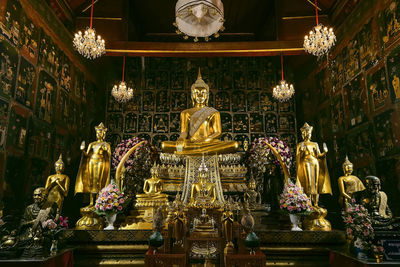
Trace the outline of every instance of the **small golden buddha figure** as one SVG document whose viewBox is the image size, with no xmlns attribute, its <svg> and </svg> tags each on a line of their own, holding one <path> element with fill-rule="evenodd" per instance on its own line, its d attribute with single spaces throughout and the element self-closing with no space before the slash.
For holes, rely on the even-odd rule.
<svg viewBox="0 0 400 267">
<path fill-rule="evenodd" d="M 46 182 L 45 189 L 47 197 L 45 201 L 44 207 L 51 207 L 56 202 L 58 209 L 58 213 L 60 213 L 62 209 L 64 199 L 68 194 L 70 180 L 67 175 L 63 174 L 64 168 L 64 163 L 62 159 L 62 154 L 60 154 L 59 159 L 55 163 L 55 168 L 56 174 L 52 175 L 48 177 Z"/>
<path fill-rule="evenodd" d="M 252 176 L 250 180 L 249 179 L 248 189 L 244 194 L 244 199 L 249 205 L 250 210 L 254 210 L 255 209 L 259 206 L 261 205 L 261 195 L 260 193 L 256 191 L 256 182 Z"/>
<path fill-rule="evenodd" d="M 196 232 L 201 232 L 205 234 L 212 232 L 213 234 L 215 231 L 214 226 L 215 222 L 213 218 L 209 218 L 211 217 L 207 214 L 207 209 L 203 208 L 199 217 L 198 218 L 194 218 L 193 225 L 193 231 Z"/>
<path fill-rule="evenodd" d="M 324 151 L 321 153 L 317 143 L 311 142 L 311 138 L 313 127 L 305 123 L 301 130 L 303 141 L 297 145 L 296 157 L 297 167 L 297 179 L 301 186 L 303 187 L 304 191 L 311 199 L 313 206 L 318 206 L 319 194 L 332 194 L 331 184 L 325 157 L 328 151 L 326 144 L 323 144 Z"/>
<path fill-rule="evenodd" d="M 94 198 L 99 191 L 107 185 L 109 184 L 111 159 L 111 148 L 109 143 L 105 141 L 107 129 L 102 122 L 95 128 L 97 140 L 89 144 L 85 151 L 85 141 L 82 142 L 80 148 L 82 152 L 82 157 L 76 180 L 75 189 L 75 194 L 80 193 L 90 193 L 90 203 L 88 206 L 81 209 L 82 218 L 76 223 L 76 229 L 102 229 L 102 224 L 101 220 L 94 212 Z"/>
<path fill-rule="evenodd" d="M 344 172 L 344 176 L 339 177 L 338 182 L 339 189 L 340 193 L 339 202 L 342 206 L 346 207 L 351 200 L 354 193 L 357 192 L 362 191 L 366 188 L 365 187 L 360 179 L 352 174 L 353 170 L 353 165 L 349 160 L 347 156 L 346 157 L 345 161 L 342 166 Z"/>
<path fill-rule="evenodd" d="M 226 245 L 224 251 L 225 254 L 229 253 L 233 253 L 234 249 L 233 238 L 233 232 L 234 216 L 233 212 L 234 208 L 234 204 L 231 197 L 225 204 L 224 207 L 224 210 L 222 214 L 221 220 L 223 227 L 223 229 L 224 237 L 226 241 Z"/>
<path fill-rule="evenodd" d="M 173 224 L 173 231 L 174 245 L 177 246 L 183 247 L 183 240 L 186 233 L 186 223 L 187 221 L 184 209 L 184 206 L 180 198 L 181 198 L 180 194 L 178 193 L 175 198 L 173 202 L 169 204 L 169 207 L 168 222 Z"/>
<path fill-rule="evenodd" d="M 180 136 L 176 142 L 170 141 L 166 141 L 162 143 L 162 151 L 166 153 L 174 153 L 182 155 L 221 154 L 235 152 L 238 148 L 238 143 L 235 141 L 219 141 L 222 131 L 220 114 L 216 109 L 207 106 L 209 95 L 209 86 L 203 81 L 199 68 L 198 78 L 191 88 L 191 97 L 194 107 L 183 111 L 180 116 Z"/>
<path fill-rule="evenodd" d="M 143 194 L 137 194 L 136 197 L 135 210 L 130 217 L 129 215 L 125 222 L 120 229 L 151 229 L 155 211 L 161 206 L 163 213 L 166 213 L 166 208 L 168 204 L 168 195 L 162 193 L 163 187 L 162 182 L 158 176 L 158 167 L 155 162 L 151 170 L 151 177 L 145 180 L 143 187 Z M 133 213 L 138 213 L 136 215 Z"/>
<path fill-rule="evenodd" d="M 200 165 L 199 170 L 199 180 L 197 183 L 193 183 L 191 187 L 191 193 L 190 198 L 189 207 L 200 208 L 215 208 L 219 206 L 216 202 L 217 195 L 216 192 L 216 185 L 208 181 L 208 169 L 203 159 Z"/>
</svg>

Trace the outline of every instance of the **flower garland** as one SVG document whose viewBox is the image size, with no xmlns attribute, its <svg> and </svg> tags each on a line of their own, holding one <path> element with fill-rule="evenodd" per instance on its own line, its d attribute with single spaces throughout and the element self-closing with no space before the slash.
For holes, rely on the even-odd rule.
<svg viewBox="0 0 400 267">
<path fill-rule="evenodd" d="M 104 215 L 108 213 L 117 213 L 122 211 L 125 200 L 124 193 L 120 191 L 116 185 L 112 182 L 101 190 L 98 195 L 98 197 L 95 204 L 95 212 L 100 215 Z"/>
<path fill-rule="evenodd" d="M 265 172 L 268 165 L 272 163 L 279 167 L 281 166 L 278 159 L 272 155 L 271 150 L 264 142 L 268 142 L 271 146 L 275 148 L 280 155 L 283 161 L 287 166 L 290 170 L 292 163 L 292 154 L 289 147 L 286 142 L 283 141 L 276 137 L 262 137 L 264 138 L 259 138 L 254 141 L 251 146 L 248 158 L 249 164 L 251 168 L 256 170 L 261 173 Z"/>
<path fill-rule="evenodd" d="M 284 210 L 290 214 L 307 214 L 311 213 L 312 209 L 312 205 L 310 200 L 300 187 L 289 180 L 280 196 L 280 209 Z"/>
</svg>

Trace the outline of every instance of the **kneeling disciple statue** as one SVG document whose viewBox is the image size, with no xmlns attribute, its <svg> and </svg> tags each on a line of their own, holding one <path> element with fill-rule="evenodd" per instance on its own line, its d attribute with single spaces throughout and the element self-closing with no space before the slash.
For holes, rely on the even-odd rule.
<svg viewBox="0 0 400 267">
<path fill-rule="evenodd" d="M 318 206 L 319 198 L 319 194 L 332 194 L 331 184 L 325 157 L 328 151 L 326 144 L 323 144 L 324 151 L 321 153 L 317 143 L 311 142 L 311 138 L 313 127 L 305 123 L 301 130 L 303 141 L 297 145 L 296 157 L 297 169 L 297 183 L 303 187 L 305 193 L 311 200 L 313 207 L 313 211 L 309 216 L 305 218 L 303 225 L 306 230 L 323 230 L 327 231 L 331 230 L 331 224 L 324 218 L 327 214 L 327 210 Z"/>
<path fill-rule="evenodd" d="M 94 213 L 94 199 L 97 193 L 109 183 L 110 176 L 111 154 L 111 148 L 109 143 L 105 141 L 106 134 L 107 130 L 101 122 L 99 125 L 95 127 L 97 140 L 89 144 L 89 145 L 85 151 L 85 142 L 83 141 L 80 148 L 82 151 L 82 157 L 75 185 L 75 194 L 80 193 L 90 193 L 90 203 L 87 207 L 81 208 L 82 217 L 76 224 L 76 229 L 102 229 L 102 219 Z"/>
<path fill-rule="evenodd" d="M 209 86 L 203 81 L 199 68 L 198 78 L 191 88 L 191 98 L 194 106 L 193 108 L 182 111 L 180 117 L 180 136 L 176 142 L 170 141 L 166 141 L 162 143 L 162 151 L 166 153 L 174 153 L 182 155 L 221 154 L 235 152 L 238 148 L 238 143 L 235 141 L 220 141 L 219 138 L 222 132 L 220 113 L 215 109 L 207 106 L 209 97 Z"/>
<path fill-rule="evenodd" d="M 338 182 L 339 189 L 340 193 L 339 202 L 345 209 L 347 205 L 349 203 L 350 203 L 354 193 L 362 191 L 366 188 L 365 187 L 360 179 L 352 174 L 353 170 L 353 165 L 349 160 L 347 156 L 346 155 L 345 163 L 344 161 L 343 166 L 344 176 L 339 177 Z"/>
</svg>

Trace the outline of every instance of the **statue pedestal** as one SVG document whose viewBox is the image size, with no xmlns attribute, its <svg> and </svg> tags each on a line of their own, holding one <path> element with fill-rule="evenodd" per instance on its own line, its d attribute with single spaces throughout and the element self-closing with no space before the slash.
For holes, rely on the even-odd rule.
<svg viewBox="0 0 400 267">
<path fill-rule="evenodd" d="M 304 217 L 303 224 L 303 229 L 305 230 L 318 231 L 330 231 L 332 230 L 330 222 L 327 220 L 325 218 L 327 214 L 327 210 L 323 208 L 317 206 L 313 206 L 313 210 L 311 214 L 309 215 Z"/>
<path fill-rule="evenodd" d="M 95 209 L 94 205 L 88 205 L 88 206 L 81 208 L 80 211 L 82 217 L 77 221 L 75 229 L 78 230 L 99 230 L 103 228 L 103 220 L 100 216 L 95 213 Z"/>
<path fill-rule="evenodd" d="M 146 196 L 138 196 L 135 205 L 135 209 L 131 211 L 129 215 L 119 229 L 124 230 L 152 230 L 153 215 L 156 211 L 159 206 L 163 207 L 164 218 L 166 218 L 166 210 L 168 203 L 168 199 L 167 195 L 161 194 L 160 198 L 156 199 Z"/>
</svg>

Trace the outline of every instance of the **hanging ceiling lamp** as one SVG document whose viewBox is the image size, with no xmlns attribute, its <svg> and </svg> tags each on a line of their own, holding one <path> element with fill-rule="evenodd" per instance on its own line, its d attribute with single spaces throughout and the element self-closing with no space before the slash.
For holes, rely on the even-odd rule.
<svg viewBox="0 0 400 267">
<path fill-rule="evenodd" d="M 120 84 L 118 85 L 114 85 L 114 86 L 111 92 L 112 96 L 116 99 L 115 100 L 121 103 L 124 103 L 132 99 L 133 95 L 133 90 L 132 88 L 128 88 L 127 85 L 124 80 L 125 64 L 125 55 L 123 58 L 123 69 L 122 80 Z"/>
<path fill-rule="evenodd" d="M 224 24 L 224 8 L 221 0 L 178 0 L 175 9 L 176 21 L 172 24 L 177 28 L 176 33 L 184 35 L 184 39 L 188 39 L 189 36 L 194 37 L 194 41 L 197 42 L 201 36 L 207 42 L 212 35 L 217 38 L 219 35 L 218 31 L 223 31 L 224 29 L 223 22 Z"/>
<path fill-rule="evenodd" d="M 293 95 L 295 91 L 294 92 L 294 88 L 292 84 L 288 84 L 284 79 L 283 62 L 283 56 L 281 53 L 281 65 L 282 79 L 278 85 L 273 88 L 273 97 L 281 102 L 285 102 L 289 100 Z"/>
<path fill-rule="evenodd" d="M 94 59 L 101 56 L 105 53 L 105 41 L 98 35 L 96 40 L 96 31 L 92 28 L 93 16 L 93 10 L 94 0 L 92 0 L 91 10 L 90 27 L 86 29 L 83 36 L 81 31 L 75 34 L 74 41 L 73 39 L 73 44 L 75 48 L 80 54 L 89 59 Z"/>
<path fill-rule="evenodd" d="M 327 53 L 334 44 L 335 44 L 336 38 L 332 28 L 329 29 L 321 24 L 319 24 L 318 17 L 318 13 L 317 0 L 315 0 L 316 20 L 316 24 L 317 24 L 309 34 L 305 36 L 303 47 L 304 47 L 305 51 L 318 57 Z"/>
</svg>

